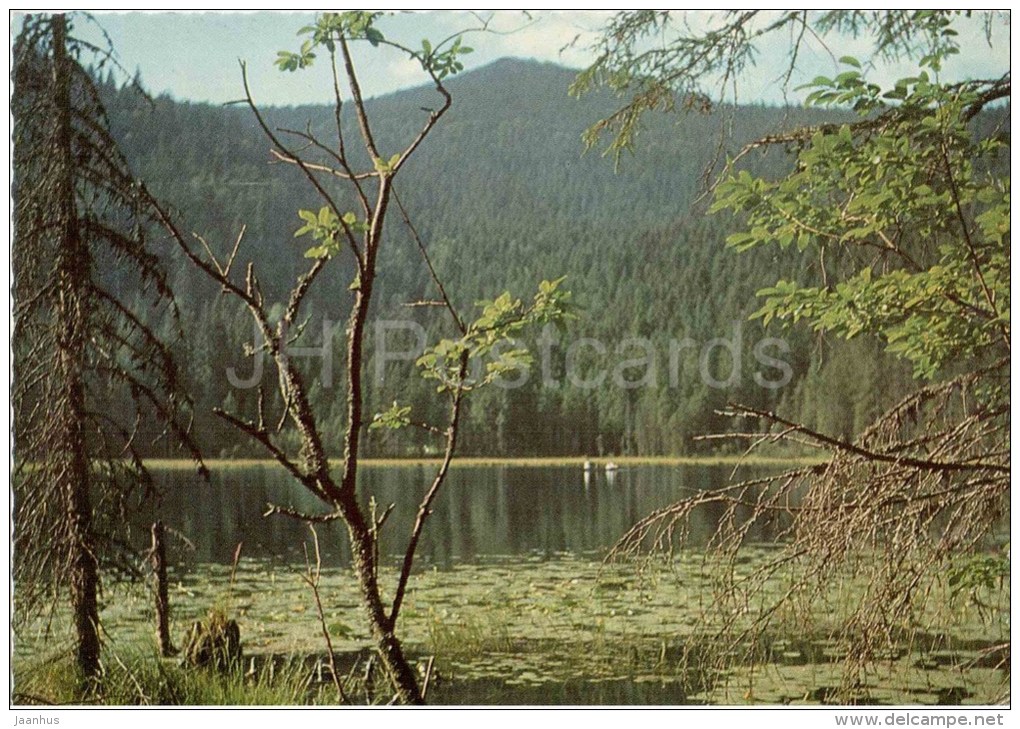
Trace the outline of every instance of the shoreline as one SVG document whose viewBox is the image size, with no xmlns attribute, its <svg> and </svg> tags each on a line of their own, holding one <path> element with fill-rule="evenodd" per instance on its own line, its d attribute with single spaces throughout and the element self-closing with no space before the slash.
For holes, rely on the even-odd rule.
<svg viewBox="0 0 1020 729">
<path fill-rule="evenodd" d="M 500 466 L 517 467 L 540 467 L 575 466 L 579 468 L 587 461 L 597 468 L 601 468 L 611 461 L 622 468 L 629 466 L 768 466 L 773 465 L 782 466 L 811 465 L 824 462 L 824 459 L 808 456 L 651 456 L 587 457 L 579 456 L 555 457 L 500 457 L 470 456 L 455 458 L 451 464 L 451 468 L 471 468 Z M 380 468 L 389 467 L 438 466 L 443 461 L 440 457 L 410 457 L 406 458 L 359 458 L 359 466 Z M 206 466 L 213 469 L 265 466 L 280 467 L 276 460 L 252 458 L 222 459 L 205 459 Z M 194 462 L 188 459 L 145 459 L 145 466 L 165 470 L 183 470 L 195 468 Z M 331 465 L 341 465 L 341 459 L 330 459 Z"/>
</svg>

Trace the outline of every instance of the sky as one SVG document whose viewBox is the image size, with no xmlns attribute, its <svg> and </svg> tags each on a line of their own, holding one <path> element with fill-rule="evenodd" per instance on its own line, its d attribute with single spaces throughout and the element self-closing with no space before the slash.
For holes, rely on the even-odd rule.
<svg viewBox="0 0 1020 729">
<path fill-rule="evenodd" d="M 329 102 L 332 79 L 322 55 L 311 68 L 292 73 L 282 72 L 272 64 L 279 50 L 297 51 L 302 41 L 296 31 L 314 21 L 315 13 L 189 13 L 95 13 L 95 17 L 109 35 L 123 66 L 132 73 L 139 69 L 145 86 L 152 93 L 168 92 L 178 99 L 223 103 L 243 96 L 238 59 L 246 61 L 254 97 L 259 103 L 269 105 Z M 487 12 L 479 18 L 467 12 L 397 13 L 378 22 L 385 35 L 417 48 L 423 38 L 442 39 L 460 30 L 481 27 L 480 18 L 492 18 L 489 27 L 497 33 L 468 33 L 463 43 L 476 49 L 464 59 L 468 68 L 479 67 L 503 57 L 512 56 L 552 61 L 580 69 L 592 56 L 582 47 L 561 49 L 577 36 L 592 38 L 609 14 L 596 12 L 542 13 L 529 17 L 521 12 Z M 427 82 L 419 65 L 391 49 L 371 48 L 363 43 L 354 46 L 364 94 L 374 97 Z M 103 38 L 94 25 L 80 20 L 75 32 L 93 41 Z"/>
<path fill-rule="evenodd" d="M 329 102 L 332 84 L 326 62 L 295 73 L 280 72 L 273 64 L 278 50 L 298 51 L 301 41 L 296 30 L 315 21 L 313 12 L 132 12 L 94 11 L 95 23 L 79 16 L 74 34 L 105 47 L 104 32 L 108 35 L 122 65 L 131 75 L 139 71 L 145 88 L 155 95 L 166 93 L 181 100 L 222 104 L 243 96 L 238 60 L 247 62 L 253 96 L 262 106 Z M 477 15 L 462 11 L 397 12 L 377 22 L 387 36 L 417 48 L 422 38 L 441 39 L 463 29 L 478 28 L 486 18 L 490 32 L 469 32 L 463 42 L 476 50 L 464 58 L 467 71 L 507 56 L 549 61 L 579 70 L 594 59 L 589 47 L 610 14 L 604 11 L 566 11 L 560 12 L 482 11 Z M 979 20 L 961 27 L 961 53 L 945 71 L 949 79 L 997 75 L 1009 69 L 1009 26 L 999 19 L 993 27 L 993 46 L 989 49 Z M 362 42 L 355 49 L 365 96 L 376 96 L 423 84 L 426 80 L 417 64 L 391 49 L 375 49 Z M 756 68 L 750 69 L 742 80 L 739 99 L 746 102 L 783 103 L 783 86 L 778 77 L 785 61 L 785 43 L 763 48 Z M 836 72 L 835 60 L 817 46 L 802 53 L 790 89 L 815 77 Z M 829 41 L 835 55 L 869 56 L 865 39 L 837 38 Z M 907 76 L 914 70 L 906 65 L 875 70 L 879 81 Z M 12 37 L 18 26 L 16 16 L 12 23 Z M 693 21 L 706 20 L 704 13 Z M 796 100 L 796 92 L 785 98 Z"/>
</svg>

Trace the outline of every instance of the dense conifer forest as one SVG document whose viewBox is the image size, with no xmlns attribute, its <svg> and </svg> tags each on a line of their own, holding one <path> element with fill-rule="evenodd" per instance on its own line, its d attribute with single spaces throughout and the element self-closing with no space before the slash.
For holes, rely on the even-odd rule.
<svg viewBox="0 0 1020 729">
<path fill-rule="evenodd" d="M 536 348 L 536 360 L 523 386 L 489 389 L 472 398 L 462 443 L 464 455 L 688 454 L 719 447 L 693 438 L 724 429 L 726 421 L 714 412 L 731 400 L 775 410 L 819 430 L 849 437 L 911 386 L 911 372 L 871 342 L 839 342 L 816 338 L 802 328 L 765 330 L 750 315 L 759 307 L 754 292 L 784 277 L 805 284 L 821 280 L 820 270 L 795 250 L 736 252 L 724 244 L 736 221 L 707 213 L 706 172 L 748 140 L 797 124 L 838 119 L 834 112 L 745 105 L 650 119 L 634 152 L 615 161 L 583 147 L 582 131 L 614 108 L 615 99 L 606 92 L 573 99 L 567 93 L 575 72 L 551 64 L 505 59 L 449 82 L 455 103 L 440 129 L 411 162 L 398 192 L 450 289 L 464 305 L 506 289 L 522 290 L 539 277 L 564 277 L 580 308 L 577 320 Z M 318 205 L 296 170 L 273 159 L 247 108 L 144 98 L 130 85 L 120 88 L 110 79 L 102 86 L 114 135 L 138 176 L 214 247 L 227 250 L 243 225 L 248 256 L 271 263 L 280 279 L 262 281 L 270 299 L 306 265 L 296 210 Z M 239 353 L 254 341 L 251 324 L 233 303 L 178 261 L 175 288 L 188 335 L 181 339 L 199 432 L 212 456 L 262 455 L 210 412 L 215 407 L 254 409 L 255 388 L 232 386 L 230 380 L 251 382 L 257 363 Z M 428 297 L 428 279 L 415 259 L 413 239 L 395 216 L 393 245 L 385 249 L 370 349 L 383 342 L 390 353 L 410 350 L 414 333 L 387 322 L 412 319 L 434 327 L 428 308 L 406 305 Z M 309 300 L 310 318 L 295 346 L 313 349 L 303 363 L 317 379 L 315 404 L 338 433 L 342 425 L 341 399 L 331 396 L 343 376 L 341 350 L 322 336 L 332 323 L 333 343 L 342 341 L 347 273 L 324 280 Z M 424 88 L 370 100 L 382 149 L 408 142 L 419 116 L 436 100 Z M 394 361 L 379 370 L 371 352 L 369 406 L 376 413 L 395 399 L 428 409 L 430 384 L 415 375 L 412 361 Z M 268 117 L 277 128 L 325 130 L 334 122 L 328 105 L 268 109 Z M 417 443 L 372 431 L 366 444 L 373 455 L 426 454 L 426 436 Z M 783 171 L 789 160 L 777 151 L 747 158 L 751 172 Z M 566 377 L 565 361 L 570 345 L 587 337 L 605 346 L 575 346 L 572 377 Z M 789 379 L 782 387 L 760 387 L 754 378 L 779 381 Z M 613 374 L 639 386 L 610 387 Z M 754 349 L 768 336 L 785 342 Z M 627 342 L 647 337 L 651 349 Z"/>
</svg>

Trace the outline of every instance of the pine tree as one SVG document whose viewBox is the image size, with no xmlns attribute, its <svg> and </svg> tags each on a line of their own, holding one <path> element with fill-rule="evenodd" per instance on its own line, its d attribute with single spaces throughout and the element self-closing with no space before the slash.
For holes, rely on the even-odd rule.
<svg viewBox="0 0 1020 729">
<path fill-rule="evenodd" d="M 174 310 L 166 277 L 145 241 L 145 215 L 138 202 L 138 187 L 109 133 L 93 77 L 78 63 L 81 53 L 95 50 L 70 36 L 71 22 L 65 15 L 27 16 L 14 48 L 12 113 L 14 120 L 14 237 L 12 255 L 14 274 L 14 464 L 16 605 L 24 616 L 57 603 L 61 594 L 69 595 L 77 641 L 76 661 L 85 682 L 92 686 L 101 674 L 98 593 L 102 563 L 124 564 L 112 526 L 126 524 L 127 496 L 133 486 L 153 487 L 135 446 L 155 421 L 161 433 L 173 435 L 199 459 L 181 419 L 187 408 L 170 351 L 126 301 L 143 295 Z"/>
</svg>

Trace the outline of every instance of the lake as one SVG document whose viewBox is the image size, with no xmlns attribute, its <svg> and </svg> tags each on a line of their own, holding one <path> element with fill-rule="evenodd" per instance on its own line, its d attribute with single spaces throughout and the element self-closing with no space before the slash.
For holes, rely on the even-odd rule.
<svg viewBox="0 0 1020 729">
<path fill-rule="evenodd" d="M 559 466 L 472 465 L 453 468 L 436 502 L 418 550 L 419 566 L 448 569 L 454 565 L 516 556 L 603 553 L 634 523 L 652 511 L 697 492 L 727 483 L 733 465 L 655 465 L 629 465 L 612 474 L 598 468 L 587 476 L 579 465 Z M 263 517 L 268 503 L 292 507 L 308 513 L 323 512 L 323 506 L 275 464 L 215 468 L 208 483 L 181 469 L 156 472 L 165 493 L 160 508 L 161 519 L 193 542 L 196 550 L 187 557 L 190 563 L 229 564 L 239 541 L 245 556 L 303 565 L 307 526 L 284 516 Z M 432 478 L 435 467 L 426 465 L 368 467 L 361 469 L 359 491 L 365 504 L 374 494 L 380 510 L 392 502 L 395 506 L 383 530 L 381 552 L 394 557 L 403 552 L 419 503 Z M 348 565 L 350 554 L 343 525 L 338 522 L 318 526 L 324 566 Z M 700 509 L 690 530 L 694 544 L 704 543 L 721 517 L 721 507 Z M 756 530 L 752 540 L 767 543 L 775 538 L 776 524 Z M 740 472 L 750 478 L 763 472 L 760 468 Z"/>
<path fill-rule="evenodd" d="M 775 557 L 781 520 L 756 527 L 734 563 L 712 562 L 701 549 L 723 516 L 721 507 L 702 507 L 692 515 L 689 548 L 666 564 L 602 563 L 607 550 L 632 524 L 657 508 L 729 481 L 733 465 L 629 464 L 613 474 L 598 468 L 586 478 L 579 463 L 567 465 L 462 465 L 452 470 L 422 539 L 398 628 L 409 656 L 422 668 L 434 656 L 437 675 L 428 699 L 437 704 L 746 704 L 823 703 L 840 694 L 846 651 L 831 622 L 849 605 L 840 587 L 822 592 L 787 621 L 779 620 L 752 645 L 720 646 L 715 631 L 725 616 L 715 601 L 721 570 L 732 571 L 735 579 L 751 575 Z M 154 473 L 164 493 L 156 515 L 191 543 L 170 539 L 172 630 L 179 645 L 188 626 L 215 607 L 238 619 L 246 658 L 267 666 L 295 659 L 322 663 L 325 653 L 313 598 L 303 577 L 310 534 L 305 524 L 284 516 L 264 517 L 267 502 L 320 513 L 323 508 L 276 464 L 217 464 L 208 483 L 181 467 L 157 468 Z M 1008 588 L 985 598 L 997 602 L 985 612 L 945 610 L 944 586 L 935 585 L 929 603 L 935 622 L 868 668 L 868 681 L 858 686 L 854 701 L 889 704 L 994 703 L 1009 679 L 998 647 L 1009 635 Z M 321 594 L 325 620 L 343 672 L 368 656 L 372 644 L 351 570 L 345 528 L 337 522 L 317 526 L 323 559 Z M 383 530 L 381 584 L 390 593 L 396 582 L 396 566 L 434 465 L 367 466 L 360 473 L 359 495 L 395 507 Z M 104 589 L 102 617 L 120 660 L 151 660 L 153 641 L 152 598 L 146 583 L 110 583 Z M 20 635 L 18 661 L 45 666 L 50 645 L 43 632 Z M 779 576 L 769 582 L 762 599 L 784 594 L 785 581 Z M 741 471 L 747 479 L 783 466 L 770 463 Z M 310 686 L 329 702 L 330 687 L 320 682 Z M 236 571 L 231 567 L 238 543 L 243 544 Z"/>
</svg>

